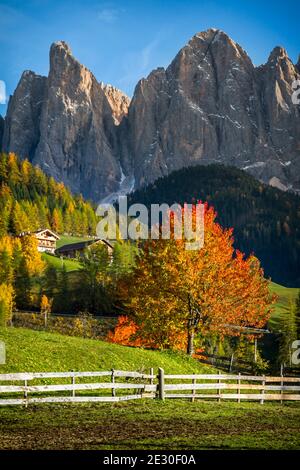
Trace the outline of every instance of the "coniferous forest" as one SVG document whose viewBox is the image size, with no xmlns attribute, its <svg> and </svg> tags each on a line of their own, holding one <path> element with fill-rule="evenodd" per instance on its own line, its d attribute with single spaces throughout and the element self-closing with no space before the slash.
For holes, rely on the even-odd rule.
<svg viewBox="0 0 300 470">
<path fill-rule="evenodd" d="M 34 166 L 27 160 L 21 160 L 13 153 L 7 154 L 1 153 L 0 158 L 0 237 L 9 233 L 14 234 L 46 228 L 50 228 L 58 233 L 66 233 L 74 235 L 95 235 L 96 219 L 95 210 L 91 204 L 87 202 L 80 196 L 73 196 L 63 183 L 56 182 L 52 177 L 48 177 L 39 167 Z"/>
<path fill-rule="evenodd" d="M 234 227 L 235 247 L 247 254 L 254 253 L 260 260 L 266 275 L 276 282 L 291 287 L 298 287 L 300 283 L 300 197 L 294 193 L 282 191 L 273 187 L 263 184 L 245 172 L 235 168 L 218 165 L 188 167 L 176 171 L 146 187 L 136 191 L 130 196 L 128 204 L 136 202 L 146 204 L 147 208 L 152 203 L 191 203 L 200 200 L 213 206 L 218 213 L 217 220 L 224 227 Z"/>
</svg>

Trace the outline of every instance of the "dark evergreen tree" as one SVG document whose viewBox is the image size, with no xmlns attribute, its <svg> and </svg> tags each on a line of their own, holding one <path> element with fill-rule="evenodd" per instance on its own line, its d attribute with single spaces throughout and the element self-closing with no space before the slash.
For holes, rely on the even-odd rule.
<svg viewBox="0 0 300 470">
<path fill-rule="evenodd" d="M 27 266 L 25 258 L 21 257 L 20 261 L 17 268 L 15 271 L 14 281 L 13 283 L 15 294 L 15 301 L 17 309 L 25 310 L 31 308 L 31 278 Z"/>
<path fill-rule="evenodd" d="M 58 274 L 57 289 L 57 293 L 54 299 L 54 303 L 53 310 L 63 313 L 70 313 L 70 309 L 72 305 L 72 298 L 70 298 L 71 293 L 69 287 L 69 279 L 67 271 L 64 264 L 62 268 Z"/>
<path fill-rule="evenodd" d="M 235 247 L 248 255 L 253 252 L 259 258 L 267 276 L 272 278 L 275 282 L 292 287 L 298 287 L 300 283 L 300 199 L 299 195 L 289 192 L 285 192 L 260 182 L 245 172 L 236 168 L 219 165 L 202 165 L 178 170 L 163 178 L 159 179 L 147 187 L 139 189 L 130 195 L 128 205 L 136 202 L 145 204 L 149 209 L 151 204 L 159 204 L 166 203 L 170 205 L 176 202 L 182 204 L 200 201 L 207 202 L 214 207 L 218 214 L 217 221 L 224 227 L 234 227 Z"/>
</svg>

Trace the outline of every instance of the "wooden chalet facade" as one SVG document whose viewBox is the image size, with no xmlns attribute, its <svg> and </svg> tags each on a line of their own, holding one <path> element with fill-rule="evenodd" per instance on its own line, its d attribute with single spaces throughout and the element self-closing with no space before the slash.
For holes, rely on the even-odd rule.
<svg viewBox="0 0 300 470">
<path fill-rule="evenodd" d="M 104 245 L 107 249 L 110 256 L 112 257 L 113 247 L 108 241 L 100 239 L 95 239 L 64 245 L 55 250 L 55 254 L 62 257 L 67 258 L 76 258 L 82 256 L 85 250 L 90 247 L 96 244 L 100 243 Z"/>
<path fill-rule="evenodd" d="M 34 237 L 37 238 L 38 242 L 38 251 L 41 252 L 46 252 L 54 254 L 55 253 L 57 240 L 61 239 L 60 238 L 59 236 L 49 229 L 45 229 L 43 230 L 39 230 L 35 232 L 24 232 L 19 235 L 21 237 L 29 235 Z"/>
</svg>

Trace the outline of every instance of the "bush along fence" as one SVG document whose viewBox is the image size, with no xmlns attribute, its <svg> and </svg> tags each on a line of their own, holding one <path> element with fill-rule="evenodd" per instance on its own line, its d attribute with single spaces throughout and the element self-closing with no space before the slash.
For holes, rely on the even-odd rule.
<svg viewBox="0 0 300 470">
<path fill-rule="evenodd" d="M 132 371 L 120 371 L 116 370 L 88 372 L 60 372 L 0 374 L 0 405 L 25 405 L 40 403 L 95 402 L 113 402 L 146 398 L 153 399 L 187 399 L 194 401 L 198 399 L 233 400 L 240 402 L 244 400 L 257 400 L 262 404 L 266 401 L 300 401 L 300 377 L 294 377 L 251 376 L 224 374 L 213 374 L 167 375 L 161 367 L 156 375 L 151 368 L 148 374 Z"/>
</svg>

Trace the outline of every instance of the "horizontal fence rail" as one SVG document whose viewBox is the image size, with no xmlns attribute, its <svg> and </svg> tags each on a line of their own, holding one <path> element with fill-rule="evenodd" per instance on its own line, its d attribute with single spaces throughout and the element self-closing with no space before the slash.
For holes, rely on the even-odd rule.
<svg viewBox="0 0 300 470">
<path fill-rule="evenodd" d="M 67 372 L 46 372 L 14 373 L 0 374 L 0 405 L 25 405 L 39 403 L 102 402 L 113 402 L 146 398 L 155 398 L 157 385 L 153 384 L 157 377 L 151 369 L 149 374 L 142 373 L 135 371 L 121 371 L 112 369 L 111 371 Z M 97 396 L 89 394 L 97 392 Z"/>
<path fill-rule="evenodd" d="M 196 399 L 216 399 L 220 401 L 224 399 L 235 400 L 239 402 L 242 400 L 258 400 L 261 404 L 268 400 L 278 400 L 282 402 L 287 400 L 300 401 L 300 377 L 253 376 L 237 374 L 220 374 L 169 375 L 165 375 L 161 369 L 159 373 L 161 383 L 160 387 L 162 399 L 169 398 L 189 398 L 193 401 Z M 185 382 L 174 383 L 174 380 L 180 380 Z M 187 384 L 186 381 L 192 381 Z"/>
<path fill-rule="evenodd" d="M 111 371 L 72 372 L 15 373 L 0 374 L 0 405 L 24 405 L 40 403 L 48 403 L 113 402 L 146 398 L 173 399 L 179 398 L 194 401 L 198 399 L 233 400 L 240 402 L 244 400 L 256 400 L 263 404 L 266 401 L 300 401 L 300 377 L 251 376 L 238 374 L 187 374 L 183 375 L 175 374 L 166 375 L 161 367 L 156 375 L 151 368 L 148 374 L 135 371 L 121 371 L 112 369 Z"/>
</svg>

